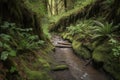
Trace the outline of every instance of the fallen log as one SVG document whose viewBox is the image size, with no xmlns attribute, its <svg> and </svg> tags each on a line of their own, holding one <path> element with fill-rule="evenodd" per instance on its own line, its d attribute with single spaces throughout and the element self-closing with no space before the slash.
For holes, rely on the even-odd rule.
<svg viewBox="0 0 120 80">
<path fill-rule="evenodd" d="M 66 45 L 71 45 L 71 43 L 60 42 L 56 42 L 59 44 Z"/>
<path fill-rule="evenodd" d="M 72 48 L 72 46 L 60 45 L 55 45 L 55 47 L 64 48 Z"/>
</svg>

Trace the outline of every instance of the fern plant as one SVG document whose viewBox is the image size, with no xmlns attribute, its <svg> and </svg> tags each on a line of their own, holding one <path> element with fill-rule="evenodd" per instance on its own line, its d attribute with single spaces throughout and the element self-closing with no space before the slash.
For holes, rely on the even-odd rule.
<svg viewBox="0 0 120 80">
<path fill-rule="evenodd" d="M 101 38 L 109 38 L 114 35 L 113 32 L 119 27 L 117 26 L 113 26 L 113 23 L 110 23 L 110 24 L 107 22 L 104 24 L 98 21 L 94 21 L 97 26 L 96 27 L 95 25 L 96 29 L 94 29 L 94 34 L 93 38 L 98 38 L 96 39 Z"/>
<path fill-rule="evenodd" d="M 83 32 L 82 31 L 79 26 L 78 24 L 77 26 L 73 26 L 67 27 L 67 29 L 70 35 L 73 36 L 76 34 L 81 33 L 79 32 Z"/>
<path fill-rule="evenodd" d="M 109 40 L 110 45 L 111 43 L 112 48 L 112 52 L 115 57 L 119 57 L 120 55 L 120 41 L 119 43 L 116 39 L 112 38 Z"/>
<path fill-rule="evenodd" d="M 25 50 L 38 49 L 42 44 L 43 46 L 44 42 L 43 40 L 39 40 L 39 37 L 36 35 L 31 34 L 32 30 L 32 28 L 25 28 L 27 29 L 17 28 L 17 27 L 14 23 L 10 23 L 6 22 L 4 24 L 0 26 L 1 30 L 2 28 L 2 33 L 0 35 L 0 48 L 2 48 L 1 57 L 2 60 L 6 60 L 9 56 L 14 56 L 12 57 L 16 56 L 18 51 Z"/>
<path fill-rule="evenodd" d="M 93 25 L 91 18 L 90 20 L 86 20 L 80 21 L 77 25 L 68 27 L 67 30 L 68 33 L 72 36 L 79 35 L 81 39 L 82 38 L 87 38 L 91 37 L 93 33 L 92 34 L 92 30 L 95 28 L 91 25 Z"/>
<path fill-rule="evenodd" d="M 2 39 L 0 42 L 1 46 L 0 44 L 0 47 L 4 49 L 3 50 L 1 53 L 1 58 L 2 60 L 6 60 L 8 56 L 14 56 L 12 57 L 16 56 L 16 50 L 13 50 L 10 45 L 9 43 L 11 38 L 11 36 L 6 34 L 0 34 L 0 38 Z"/>
</svg>

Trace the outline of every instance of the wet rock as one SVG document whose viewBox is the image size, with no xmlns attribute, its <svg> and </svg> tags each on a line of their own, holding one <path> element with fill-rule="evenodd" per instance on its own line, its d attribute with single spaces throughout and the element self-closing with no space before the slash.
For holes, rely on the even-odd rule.
<svg viewBox="0 0 120 80">
<path fill-rule="evenodd" d="M 52 67 L 52 71 L 59 71 L 68 69 L 68 66 L 66 65 L 57 65 L 56 67 L 55 65 L 53 69 Z"/>
</svg>

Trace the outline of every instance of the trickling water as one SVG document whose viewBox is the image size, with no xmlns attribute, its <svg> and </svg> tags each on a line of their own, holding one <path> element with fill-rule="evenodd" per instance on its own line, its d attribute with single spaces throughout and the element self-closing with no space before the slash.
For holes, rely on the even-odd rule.
<svg viewBox="0 0 120 80">
<path fill-rule="evenodd" d="M 70 73 L 75 79 L 70 79 L 71 80 L 111 80 L 109 79 L 108 78 L 106 74 L 105 76 L 105 73 L 101 71 L 99 71 L 95 69 L 90 65 L 86 66 L 83 66 L 86 64 L 83 60 L 78 58 L 74 53 L 72 49 L 73 48 L 63 48 L 65 47 L 61 48 L 56 47 L 55 54 L 58 56 L 55 58 L 60 58 L 55 60 L 62 61 L 63 61 L 68 65 Z M 59 40 L 64 43 L 66 43 L 66 41 L 60 39 L 60 37 L 56 36 L 58 37 L 53 38 L 54 43 L 55 47 L 57 45 L 60 45 L 56 43 L 59 42 Z M 63 79 L 63 80 L 66 80 L 70 78 L 65 78 L 67 79 Z M 57 79 L 58 80 L 62 80 L 62 79 Z M 66 76 L 69 77 L 71 76 Z"/>
</svg>

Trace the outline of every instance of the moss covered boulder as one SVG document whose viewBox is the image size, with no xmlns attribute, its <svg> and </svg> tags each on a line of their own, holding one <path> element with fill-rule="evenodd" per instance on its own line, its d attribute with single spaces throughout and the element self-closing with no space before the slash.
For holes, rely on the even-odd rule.
<svg viewBox="0 0 120 80">
<path fill-rule="evenodd" d="M 77 55 L 85 59 L 89 59 L 91 56 L 90 52 L 86 47 L 82 46 L 82 43 L 78 41 L 74 40 L 72 44 L 74 50 Z"/>
<path fill-rule="evenodd" d="M 120 65 L 119 58 L 114 56 L 115 55 L 113 55 L 111 50 L 112 50 L 110 45 L 109 45 L 105 43 L 101 45 L 98 46 L 98 48 L 97 46 L 93 52 L 92 56 L 95 66 L 100 66 L 98 67 L 103 67 L 105 71 L 111 74 L 116 80 L 120 80 L 120 75 L 119 77 L 120 71 Z M 103 63 L 103 65 L 101 66 L 101 63 Z"/>
<path fill-rule="evenodd" d="M 116 80 L 120 80 L 120 63 L 118 58 L 113 57 L 112 53 L 111 56 L 108 60 L 104 65 L 103 68 L 104 68 L 106 72 L 110 73 Z"/>
<path fill-rule="evenodd" d="M 110 45 L 104 44 L 97 46 L 94 50 L 92 54 L 93 64 L 94 67 L 97 68 L 97 69 L 102 67 L 104 63 L 106 63 L 109 57 L 108 54 L 109 56 L 111 52 L 111 48 L 108 46 Z"/>
<path fill-rule="evenodd" d="M 96 61 L 99 62 L 103 62 L 107 61 L 107 60 L 109 56 L 108 56 L 111 52 L 111 50 L 110 45 L 102 44 L 104 45 L 101 45 L 97 47 L 94 49 L 92 58 Z"/>
<path fill-rule="evenodd" d="M 28 69 L 27 72 L 26 70 L 28 77 L 29 75 L 28 80 L 52 80 L 50 76 L 48 76 L 46 72 L 40 71 L 42 72 L 38 71 L 33 71 Z"/>
</svg>

